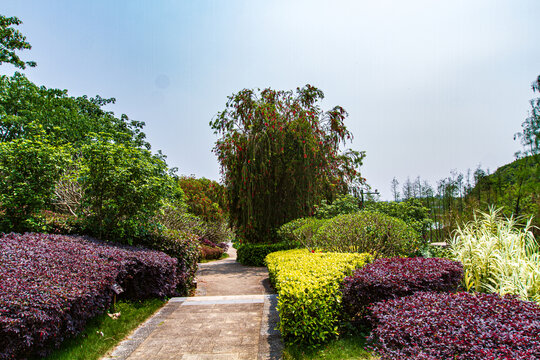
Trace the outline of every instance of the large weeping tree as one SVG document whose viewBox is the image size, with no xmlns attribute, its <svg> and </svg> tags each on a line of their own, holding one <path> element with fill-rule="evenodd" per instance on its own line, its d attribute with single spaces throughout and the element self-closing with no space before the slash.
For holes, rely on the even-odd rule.
<svg viewBox="0 0 540 360">
<path fill-rule="evenodd" d="M 339 105 L 324 113 L 317 103 L 324 98 L 323 91 L 309 85 L 294 91 L 276 91 L 268 88 L 258 93 L 253 90 L 245 89 L 229 97 L 225 108 L 210 125 L 219 136 L 214 149 L 220 163 L 224 181 L 229 193 L 230 219 L 240 239 L 249 242 L 268 242 L 273 240 L 275 229 L 287 221 L 312 214 L 314 208 L 322 199 L 333 200 L 337 194 L 346 192 L 364 182 L 358 171 L 365 153 L 349 150 L 340 152 L 343 143 L 353 138 L 343 123 L 348 113 Z"/>
</svg>

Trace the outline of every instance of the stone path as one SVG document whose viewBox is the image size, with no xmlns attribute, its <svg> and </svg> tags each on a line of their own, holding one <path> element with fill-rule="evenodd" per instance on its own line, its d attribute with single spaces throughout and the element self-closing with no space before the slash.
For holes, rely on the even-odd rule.
<svg viewBox="0 0 540 360">
<path fill-rule="evenodd" d="M 173 298 L 158 312 L 141 326 L 108 355 L 107 359 L 135 360 L 140 359 L 169 359 L 188 360 L 203 359 L 230 360 L 239 359 L 254 360 L 281 359 L 282 346 L 279 332 L 275 330 L 278 319 L 276 308 L 277 299 L 271 292 L 266 268 L 256 267 L 247 267 L 236 263 L 236 250 L 231 247 L 229 251 L 230 258 L 198 265 L 196 297 Z"/>
</svg>

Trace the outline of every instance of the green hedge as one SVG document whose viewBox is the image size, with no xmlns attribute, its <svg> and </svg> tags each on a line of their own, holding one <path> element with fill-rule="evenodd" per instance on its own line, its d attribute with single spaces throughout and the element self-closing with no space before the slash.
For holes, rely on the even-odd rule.
<svg viewBox="0 0 540 360">
<path fill-rule="evenodd" d="M 373 257 L 369 254 L 311 252 L 305 248 L 292 250 L 275 252 L 267 256 L 265 260 L 268 267 L 270 279 L 278 294 L 278 309 L 280 316 L 279 329 L 286 344 L 313 347 L 328 341 L 339 334 L 338 328 L 341 312 L 341 293 L 340 288 L 344 277 L 351 274 L 356 269 L 371 261 Z"/>
<path fill-rule="evenodd" d="M 264 260 L 267 255 L 273 252 L 292 249 L 298 247 L 296 244 L 281 242 L 283 243 L 267 244 L 243 244 L 237 245 L 237 261 L 243 265 L 252 266 L 265 266 Z"/>
</svg>

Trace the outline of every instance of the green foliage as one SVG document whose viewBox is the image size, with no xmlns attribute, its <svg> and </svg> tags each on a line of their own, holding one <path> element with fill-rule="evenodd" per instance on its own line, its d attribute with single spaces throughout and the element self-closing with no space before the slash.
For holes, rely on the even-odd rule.
<svg viewBox="0 0 540 360">
<path fill-rule="evenodd" d="M 500 210 L 492 210 L 488 213 L 478 213 L 473 220 L 457 230 L 451 244 L 451 252 L 455 259 L 462 262 L 464 267 L 464 280 L 466 289 L 481 292 L 495 292 L 502 295 L 507 294 L 518 295 L 521 299 L 540 302 L 540 247 L 531 231 L 530 222 L 523 228 L 519 226 L 513 218 L 503 219 L 500 215 Z"/>
<path fill-rule="evenodd" d="M 277 235 L 278 239 L 282 242 L 289 243 L 296 243 L 297 241 L 294 235 L 294 231 L 299 228 L 304 224 L 309 221 L 309 218 L 299 218 L 288 222 L 282 225 L 277 231 Z"/>
<path fill-rule="evenodd" d="M 523 130 L 522 133 L 518 133 L 514 136 L 520 138 L 524 147 L 524 155 L 535 155 L 540 154 L 540 98 L 535 98 L 530 101 L 531 107 L 530 115 L 522 125 Z M 540 92 L 540 74 L 532 85 L 533 92 Z"/>
<path fill-rule="evenodd" d="M 177 290 L 182 296 L 187 296 L 193 285 L 197 269 L 197 262 L 200 256 L 200 245 L 197 236 L 188 232 L 158 228 L 153 228 L 151 232 L 138 239 L 139 244 L 155 250 L 161 251 L 172 257 L 178 259 L 178 267 L 177 276 L 179 276 L 179 282 Z"/>
<path fill-rule="evenodd" d="M 346 214 L 337 216 L 329 220 L 319 228 L 315 235 L 311 239 L 311 243 L 305 244 L 312 249 L 322 249 L 326 251 L 345 252 L 371 253 L 377 257 L 407 256 L 416 252 L 421 244 L 418 234 L 402 220 L 381 213 L 366 211 L 362 211 L 352 214 Z"/>
<path fill-rule="evenodd" d="M 25 69 L 27 65 L 31 67 L 37 66 L 34 61 L 26 62 L 22 61 L 15 52 L 17 50 L 31 49 L 31 45 L 26 41 L 26 37 L 19 31 L 11 26 L 23 24 L 21 23 L 23 22 L 16 17 L 7 17 L 0 14 L 0 65 L 5 62 L 9 63 L 18 68 Z"/>
<path fill-rule="evenodd" d="M 94 141 L 84 145 L 81 150 L 80 169 L 80 183 L 83 191 L 82 204 L 82 213 L 90 231 L 100 238 L 112 240 L 125 240 L 131 243 L 131 238 L 139 235 L 142 227 L 146 226 L 160 207 L 162 199 L 171 194 L 174 189 L 172 179 L 168 176 L 167 167 L 163 159 L 158 156 L 153 156 L 148 150 L 127 146 L 123 144 L 115 143 L 110 139 L 97 137 Z"/>
<path fill-rule="evenodd" d="M 221 222 L 226 221 L 228 215 L 227 210 L 227 197 L 225 187 L 215 181 L 204 178 L 187 177 L 183 176 L 177 179 L 178 184 L 182 189 L 185 195 L 185 199 L 189 212 L 199 217 L 208 222 Z"/>
<path fill-rule="evenodd" d="M 22 231 L 26 229 L 33 229 L 37 225 L 36 218 L 38 212 L 46 206 L 52 198 L 55 182 L 59 179 L 62 166 L 66 164 L 68 159 L 64 150 L 52 144 L 42 135 L 36 135 L 31 138 L 23 139 L 17 139 L 7 142 L 0 142 L 0 211 L 4 214 L 3 223 L 0 227 L 5 231 Z"/>
<path fill-rule="evenodd" d="M 320 205 L 316 207 L 316 210 L 314 216 L 320 219 L 329 219 L 338 215 L 352 213 L 360 211 L 360 204 L 358 199 L 353 196 L 349 194 L 339 195 L 330 205 L 326 199 L 323 199 Z"/>
<path fill-rule="evenodd" d="M 322 359 L 329 360 L 375 360 L 380 358 L 370 351 L 366 349 L 366 338 L 360 335 L 356 335 L 354 336 L 350 336 L 342 337 L 330 342 L 323 347 L 315 349 L 300 348 L 297 346 L 289 346 L 284 349 L 283 356 L 283 360 L 318 360 Z"/>
<path fill-rule="evenodd" d="M 329 341 L 339 335 L 339 323 L 341 312 L 341 293 L 340 288 L 343 278 L 365 264 L 372 261 L 372 256 L 368 254 L 322 253 L 314 253 L 305 249 L 274 252 L 268 255 L 265 261 L 268 267 L 270 279 L 278 294 L 278 309 L 280 316 L 279 329 L 286 345 L 299 345 L 313 347 Z"/>
<path fill-rule="evenodd" d="M 311 250 L 314 248 L 311 245 L 313 244 L 312 238 L 316 235 L 319 230 L 328 220 L 324 219 L 310 218 L 306 218 L 306 221 L 298 228 L 293 231 L 293 235 L 296 241 L 300 243 L 305 247 Z"/>
<path fill-rule="evenodd" d="M 429 208 L 425 207 L 420 200 L 412 198 L 401 202 L 370 202 L 365 205 L 364 210 L 372 211 L 381 213 L 403 220 L 408 225 L 412 227 L 416 232 L 424 237 L 426 236 L 431 226 L 432 222 L 430 218 Z"/>
<path fill-rule="evenodd" d="M 75 150 L 83 143 L 87 143 L 92 139 L 88 134 L 95 133 L 106 133 L 117 143 L 129 144 L 138 147 L 150 148 L 149 144 L 144 141 L 146 135 L 141 131 L 145 123 L 131 120 L 125 115 L 117 119 L 112 112 L 105 111 L 102 107 L 115 102 L 115 98 L 105 99 L 97 95 L 94 99 L 86 96 L 76 97 L 69 97 L 67 90 L 49 89 L 43 86 L 39 87 L 26 78 L 23 74 L 15 73 L 12 77 L 6 76 L 0 76 L 0 116 L 0 141 L 6 141 L 31 136 L 37 123 L 45 132 L 47 137 L 58 144 L 70 144 Z"/>
<path fill-rule="evenodd" d="M 258 95 L 252 90 L 245 89 L 229 97 L 225 110 L 219 113 L 211 126 L 220 137 L 214 149 L 220 163 L 229 196 L 231 225 L 237 229 L 237 236 L 249 242 L 270 242 L 275 240 L 275 231 L 283 224 L 293 219 L 312 214 L 315 205 L 325 198 L 331 199 L 337 194 L 346 192 L 349 186 L 356 181 L 364 181 L 357 172 L 365 153 L 350 151 L 339 154 L 339 146 L 352 136 L 343 124 L 347 114 L 344 109 L 338 106 L 324 113 L 317 103 L 324 98 L 322 91 L 309 85 L 294 92 L 263 89 Z"/>
<path fill-rule="evenodd" d="M 265 244 L 242 244 L 237 247 L 237 261 L 243 265 L 250 266 L 265 266 L 264 260 L 267 255 L 274 252 L 279 251 L 293 249 L 299 247 L 299 244 L 291 243 L 279 242 L 281 243 Z"/>
<path fill-rule="evenodd" d="M 469 198 L 477 201 L 479 208 L 487 210 L 491 206 L 502 207 L 502 213 L 508 217 L 513 215 L 516 216 L 535 217 L 535 224 L 539 226 L 540 212 L 540 170 L 540 154 L 524 157 L 501 167 L 493 174 L 481 177 L 478 183 L 470 193 Z"/>
</svg>

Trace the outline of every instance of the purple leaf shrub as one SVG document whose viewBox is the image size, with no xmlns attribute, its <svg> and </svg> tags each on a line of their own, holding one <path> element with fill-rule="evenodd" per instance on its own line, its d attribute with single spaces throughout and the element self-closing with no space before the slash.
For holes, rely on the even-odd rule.
<svg viewBox="0 0 540 360">
<path fill-rule="evenodd" d="M 368 341 L 370 347 L 378 352 L 383 360 L 394 359 L 411 360 L 415 359 L 434 360 L 444 359 L 465 360 L 493 360 L 497 359 L 520 360 L 540 359 L 540 307 L 534 302 L 521 301 L 517 297 L 509 296 L 502 298 L 496 294 L 445 293 L 419 292 L 413 295 L 377 303 L 370 307 L 372 321 L 374 326 Z"/>
<path fill-rule="evenodd" d="M 430 291 L 441 292 L 456 291 L 463 275 L 463 268 L 461 263 L 441 258 L 387 258 L 379 259 L 355 271 L 353 275 L 345 278 L 343 284 L 343 307 L 352 320 L 362 320 L 368 305 L 384 300 L 409 295 L 419 291 Z"/>
<path fill-rule="evenodd" d="M 162 297 L 174 295 L 177 283 L 176 268 L 177 260 L 160 252 L 137 248 L 106 243 L 83 237 L 39 234 L 35 233 L 17 234 L 12 233 L 0 236 L 0 359 L 25 358 L 30 356 L 46 354 L 52 347 L 56 347 L 66 338 L 76 334 L 82 330 L 87 320 L 102 312 L 110 306 L 113 298 L 112 284 L 119 284 L 123 289 L 122 297 L 133 299 L 141 299 L 149 297 Z"/>
</svg>

